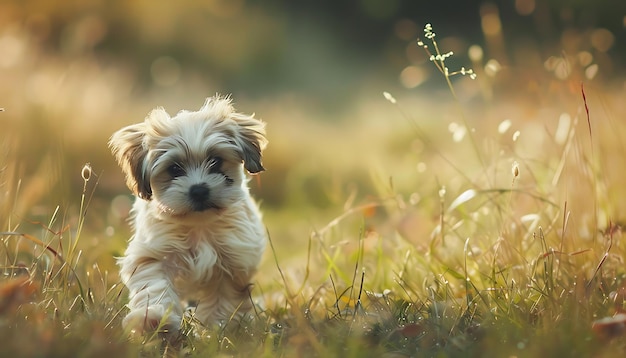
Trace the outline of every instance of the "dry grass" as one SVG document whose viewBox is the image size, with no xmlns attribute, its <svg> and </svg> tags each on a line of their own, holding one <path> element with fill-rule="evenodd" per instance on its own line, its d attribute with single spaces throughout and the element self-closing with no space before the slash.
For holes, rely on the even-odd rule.
<svg viewBox="0 0 626 358">
<path fill-rule="evenodd" d="M 458 98 L 456 83 L 435 45 L 435 61 L 448 87 L 447 100 L 435 93 L 431 104 L 418 103 L 410 93 L 397 98 L 388 93 L 374 106 L 362 101 L 357 109 L 368 114 L 340 128 L 313 127 L 305 120 L 292 119 L 284 127 L 268 125 L 274 134 L 266 159 L 269 170 L 254 187 L 266 201 L 266 220 L 272 241 L 253 291 L 255 310 L 244 323 L 204 328 L 188 316 L 178 344 L 172 347 L 154 335 L 131 338 L 119 328 L 127 294 L 119 282 L 112 257 L 122 252 L 128 233 L 122 212 L 128 207 L 128 196 L 116 197 L 109 206 L 111 194 L 123 190 L 113 172 L 64 173 L 63 156 L 53 153 L 33 159 L 28 138 L 5 143 L 0 174 L 1 245 L 0 250 L 0 355 L 13 356 L 304 356 L 484 356 L 623 356 L 626 344 L 623 313 L 626 309 L 626 255 L 621 228 L 626 193 L 623 188 L 624 127 L 621 121 L 620 90 L 553 79 L 546 82 L 543 105 L 511 94 L 487 105 L 471 105 Z M 65 179 L 78 188 L 60 196 L 45 192 Z M 479 77 L 474 83 L 464 77 L 459 86 L 489 86 L 493 92 L 497 85 Z M 266 105 L 265 118 L 280 113 Z M 23 155 L 33 164 L 24 170 Z"/>
</svg>

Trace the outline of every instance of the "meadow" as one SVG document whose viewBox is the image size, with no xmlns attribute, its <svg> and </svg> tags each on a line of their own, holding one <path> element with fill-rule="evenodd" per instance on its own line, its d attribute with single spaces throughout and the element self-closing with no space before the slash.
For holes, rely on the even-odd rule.
<svg viewBox="0 0 626 358">
<path fill-rule="evenodd" d="M 317 102 L 284 95 L 234 101 L 241 111 L 254 112 L 266 122 L 270 144 L 263 159 L 268 171 L 251 179 L 251 189 L 262 205 L 270 242 L 251 295 L 255 308 L 245 321 L 206 327 L 186 316 L 178 342 L 165 342 L 156 334 L 135 337 L 121 328 L 127 294 L 118 277 L 114 258 L 122 253 L 130 234 L 126 220 L 132 199 L 105 145 L 108 136 L 121 126 L 141 120 L 155 102 L 170 111 L 199 107 L 206 89 L 197 83 L 133 98 L 123 74 L 82 59 L 65 71 L 55 57 L 24 85 L 18 81 L 36 68 L 26 64 L 6 76 L 25 97 L 7 95 L 0 117 L 3 127 L 0 169 L 0 356 L 75 356 L 400 357 L 465 356 L 488 357 L 580 356 L 611 357 L 626 354 L 626 252 L 622 231 L 626 201 L 624 182 L 626 87 L 606 51 L 607 34 L 580 31 L 576 47 L 560 53 L 526 53 L 526 63 L 513 66 L 488 58 L 481 47 L 469 47 L 467 54 L 449 53 L 445 43 L 427 26 L 411 43 L 422 62 L 403 72 L 399 79 L 406 85 L 385 89 L 379 82 L 354 90 L 356 99 L 340 111 L 341 121 L 315 121 Z M 62 92 L 53 79 L 63 72 Z"/>
</svg>

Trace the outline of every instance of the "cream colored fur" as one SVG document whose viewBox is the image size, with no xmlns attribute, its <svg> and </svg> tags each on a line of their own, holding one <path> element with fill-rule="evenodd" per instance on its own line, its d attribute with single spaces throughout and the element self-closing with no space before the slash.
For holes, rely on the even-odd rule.
<svg viewBox="0 0 626 358">
<path fill-rule="evenodd" d="M 260 213 L 248 190 L 245 171 L 254 174 L 264 170 L 261 161 L 261 153 L 266 144 L 264 123 L 252 117 L 235 112 L 228 98 L 214 97 L 208 99 L 204 106 L 197 112 L 182 111 L 172 118 L 162 109 L 156 109 L 150 113 L 144 122 L 126 127 L 115 133 L 110 140 L 110 147 L 126 175 L 127 184 L 137 197 L 131 212 L 134 232 L 123 257 L 119 259 L 120 275 L 129 292 L 128 314 L 123 321 L 124 326 L 136 332 L 155 329 L 165 317 L 165 332 L 171 336 L 179 330 L 185 306 L 181 303 L 185 300 L 196 302 L 195 317 L 207 325 L 247 311 L 251 306 L 249 295 L 250 281 L 258 266 L 266 244 L 266 236 Z"/>
</svg>

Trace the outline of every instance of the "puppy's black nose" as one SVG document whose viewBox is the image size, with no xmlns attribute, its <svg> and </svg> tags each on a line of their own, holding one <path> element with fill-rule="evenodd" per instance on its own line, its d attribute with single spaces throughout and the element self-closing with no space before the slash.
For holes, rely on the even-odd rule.
<svg viewBox="0 0 626 358">
<path fill-rule="evenodd" d="M 208 187 L 204 184 L 195 184 L 190 187 L 189 192 L 189 196 L 193 204 L 194 210 L 199 211 L 206 209 L 208 206 L 208 201 L 210 192 Z"/>
</svg>

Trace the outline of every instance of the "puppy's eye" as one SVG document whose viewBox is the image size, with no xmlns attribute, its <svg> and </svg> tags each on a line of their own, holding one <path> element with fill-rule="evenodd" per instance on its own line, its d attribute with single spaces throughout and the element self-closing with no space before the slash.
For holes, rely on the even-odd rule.
<svg viewBox="0 0 626 358">
<path fill-rule="evenodd" d="M 223 161 L 224 160 L 220 157 L 214 157 L 210 159 L 208 163 L 209 165 L 209 169 L 210 173 L 213 173 L 218 172 L 221 168 Z"/>
<path fill-rule="evenodd" d="M 169 175 L 174 178 L 182 176 L 186 173 L 185 172 L 182 167 L 177 164 L 171 164 L 167 169 Z"/>
</svg>

